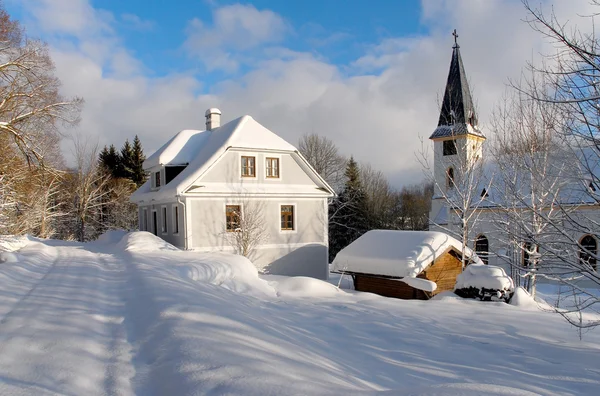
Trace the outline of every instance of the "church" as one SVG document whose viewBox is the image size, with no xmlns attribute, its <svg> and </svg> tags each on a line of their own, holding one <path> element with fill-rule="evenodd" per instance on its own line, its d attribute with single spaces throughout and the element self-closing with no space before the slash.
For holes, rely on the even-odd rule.
<svg viewBox="0 0 600 396">
<path fill-rule="evenodd" d="M 455 32 L 455 39 L 447 81 L 437 126 L 429 138 L 433 143 L 433 164 L 430 172 L 434 187 L 429 218 L 430 230 L 446 232 L 476 251 L 484 263 L 501 266 L 516 279 L 526 280 L 533 266 L 538 274 L 547 273 L 541 278 L 549 280 L 556 274 L 561 278 L 577 279 L 585 285 L 599 283 L 597 260 L 600 217 L 596 181 L 598 175 L 585 173 L 591 168 L 575 167 L 581 171 L 564 171 L 547 176 L 557 181 L 545 190 L 546 195 L 537 211 L 533 210 L 533 197 L 538 183 L 544 184 L 547 180 L 537 180 L 530 174 L 522 178 L 523 166 L 510 176 L 520 179 L 518 195 L 507 183 L 507 175 L 502 173 L 504 159 L 493 158 L 487 137 L 480 128 L 472 93 L 469 86 Z M 532 152 L 531 157 L 514 160 L 533 162 L 542 157 L 547 161 L 553 156 Z M 578 162 L 581 158 L 574 155 L 568 161 L 563 157 L 552 159 L 558 164 Z M 599 165 L 598 152 L 593 152 L 591 158 Z"/>
</svg>

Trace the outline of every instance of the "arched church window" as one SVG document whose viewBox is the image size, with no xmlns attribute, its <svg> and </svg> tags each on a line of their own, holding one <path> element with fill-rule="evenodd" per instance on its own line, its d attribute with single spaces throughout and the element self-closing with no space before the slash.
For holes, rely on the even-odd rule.
<svg viewBox="0 0 600 396">
<path fill-rule="evenodd" d="M 480 235 L 476 238 L 475 243 L 475 251 L 479 257 L 486 265 L 488 264 L 489 254 L 489 242 L 488 238 L 484 235 Z"/>
<path fill-rule="evenodd" d="M 597 270 L 597 261 L 596 257 L 597 253 L 597 242 L 595 238 L 591 235 L 586 235 L 581 239 L 580 244 L 579 259 L 582 264 L 588 264 L 595 270 Z"/>
<path fill-rule="evenodd" d="M 452 167 L 449 167 L 447 171 L 447 186 L 448 188 L 452 188 L 455 186 L 454 171 Z"/>
<path fill-rule="evenodd" d="M 537 244 L 535 247 L 535 251 L 533 251 L 533 244 L 530 242 L 525 242 L 523 245 L 523 256 L 522 263 L 524 267 L 529 267 L 533 264 L 533 260 L 532 256 L 538 255 L 539 251 L 539 247 Z"/>
</svg>

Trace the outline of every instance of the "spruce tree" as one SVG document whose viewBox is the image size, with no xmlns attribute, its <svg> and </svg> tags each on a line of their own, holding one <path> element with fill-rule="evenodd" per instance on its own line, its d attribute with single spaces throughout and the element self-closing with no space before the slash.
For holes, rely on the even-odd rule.
<svg viewBox="0 0 600 396">
<path fill-rule="evenodd" d="M 143 168 L 143 164 L 146 158 L 144 154 L 140 139 L 136 135 L 133 141 L 132 154 L 131 179 L 138 187 L 142 185 L 147 179 L 147 175 Z"/>
<path fill-rule="evenodd" d="M 117 152 L 115 147 L 111 144 L 109 148 L 105 146 L 99 155 L 99 162 L 102 167 L 114 177 L 119 177 L 120 169 L 120 158 Z"/>
<path fill-rule="evenodd" d="M 360 179 L 360 174 L 358 165 L 352 156 L 348 161 L 345 173 L 346 182 L 343 190 L 330 207 L 329 222 L 329 242 L 330 262 L 338 252 L 366 232 L 369 228 L 369 218 L 367 208 L 367 198 Z"/>
<path fill-rule="evenodd" d="M 120 167 L 118 177 L 130 179 L 130 181 L 133 177 L 133 170 L 134 166 L 133 155 L 133 150 L 131 145 L 128 139 L 127 139 L 120 152 Z"/>
</svg>

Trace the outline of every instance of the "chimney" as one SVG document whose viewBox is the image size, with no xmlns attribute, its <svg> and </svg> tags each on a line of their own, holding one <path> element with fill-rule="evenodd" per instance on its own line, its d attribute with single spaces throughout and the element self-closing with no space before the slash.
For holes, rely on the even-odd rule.
<svg viewBox="0 0 600 396">
<path fill-rule="evenodd" d="M 217 108 L 210 108 L 206 111 L 205 115 L 206 119 L 206 130 L 210 131 L 219 127 L 220 127 L 220 125 L 221 111 Z"/>
</svg>

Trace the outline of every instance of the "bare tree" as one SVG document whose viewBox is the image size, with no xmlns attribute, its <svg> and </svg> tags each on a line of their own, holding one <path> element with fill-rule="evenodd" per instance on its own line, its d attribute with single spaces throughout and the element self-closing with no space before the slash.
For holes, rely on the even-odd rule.
<svg viewBox="0 0 600 396">
<path fill-rule="evenodd" d="M 331 186 L 338 192 L 343 185 L 344 179 L 344 173 L 346 165 L 346 158 L 338 153 L 338 149 L 333 141 L 325 137 L 314 134 L 306 134 L 301 137 L 298 144 L 299 151 L 321 177 Z"/>
<path fill-rule="evenodd" d="M 430 183 L 421 183 L 421 184 L 409 186 L 404 186 L 400 191 L 395 194 L 396 198 L 395 212 L 394 216 L 397 228 L 407 230 L 428 230 L 429 226 L 429 213 L 431 209 L 431 199 L 433 195 L 433 185 Z"/>
<path fill-rule="evenodd" d="M 441 219 L 448 223 L 431 219 L 432 225 L 442 229 L 461 241 L 462 247 L 462 259 L 463 269 L 468 263 L 466 249 L 475 241 L 470 232 L 478 221 L 480 214 L 480 208 L 486 200 L 487 196 L 485 192 L 489 191 L 492 179 L 490 174 L 484 175 L 484 162 L 482 154 L 483 139 L 467 139 L 465 134 L 452 139 L 454 145 L 453 154 L 446 157 L 444 169 L 434 167 L 429 158 L 428 151 L 423 143 L 418 158 L 424 170 L 426 181 L 434 185 L 434 197 L 443 202 L 447 210 L 446 218 Z M 445 176 L 440 176 L 439 171 L 445 172 Z"/>
<path fill-rule="evenodd" d="M 369 228 L 374 229 L 390 229 L 395 228 L 394 220 L 394 211 L 397 201 L 395 193 L 385 176 L 381 171 L 375 170 L 369 163 L 364 163 L 359 166 L 360 172 L 360 178 L 366 198 L 366 210 L 369 215 Z"/>
<path fill-rule="evenodd" d="M 69 193 L 70 209 L 68 210 L 74 224 L 70 227 L 76 240 L 83 241 L 93 239 L 101 228 L 101 211 L 112 191 L 108 187 L 111 178 L 98 163 L 98 145 L 92 146 L 77 136 L 74 139 L 74 153 L 76 160 L 76 169 L 67 176 L 67 186 Z"/>
<path fill-rule="evenodd" d="M 59 94 L 60 82 L 54 75 L 54 67 L 47 46 L 42 42 L 25 38 L 19 24 L 11 19 L 4 9 L 0 9 L 0 134 L 8 135 L 24 156 L 29 164 L 44 164 L 44 144 L 48 136 L 56 135 L 60 126 L 65 124 L 72 125 L 78 121 L 81 99 L 65 99 Z"/>
<path fill-rule="evenodd" d="M 243 194 L 240 194 L 240 199 L 236 201 L 240 204 L 228 206 L 226 231 L 224 233 L 225 240 L 234 248 L 235 253 L 253 260 L 256 248 L 267 240 L 269 236 L 268 232 L 264 225 L 265 224 L 264 215 L 266 202 Z"/>
<path fill-rule="evenodd" d="M 570 253 L 564 249 L 564 237 L 558 230 L 564 226 L 567 216 L 575 207 L 567 202 L 570 186 L 579 173 L 573 166 L 576 160 L 561 139 L 561 117 L 556 104 L 533 100 L 518 90 L 501 104 L 495 112 L 491 124 L 495 139 L 492 151 L 496 161 L 496 176 L 494 182 L 493 206 L 494 224 L 498 230 L 498 236 L 514 255 L 503 255 L 515 271 L 512 276 L 519 285 L 521 276 L 525 277 L 525 285 L 529 292 L 535 296 L 536 276 L 552 277 L 556 272 L 556 260 Z M 528 84 L 538 90 L 534 77 Z"/>
<path fill-rule="evenodd" d="M 559 311 L 575 326 L 588 327 L 599 325 L 600 321 L 582 323 L 568 314 L 599 305 L 600 299 L 576 281 L 582 279 L 591 284 L 600 285 L 600 276 L 593 264 L 598 261 L 598 240 L 600 236 L 600 220 L 594 212 L 586 209 L 599 204 L 600 130 L 600 42 L 595 35 L 594 18 L 599 13 L 581 17 L 591 22 L 592 28 L 589 33 L 584 33 L 576 27 L 560 21 L 553 12 L 546 13 L 541 8 L 534 8 L 525 0 L 524 4 L 528 14 L 527 21 L 533 29 L 548 39 L 553 45 L 555 52 L 545 57 L 539 66 L 532 62 L 527 66 L 536 78 L 529 79 L 526 84 L 512 84 L 515 89 L 536 102 L 551 104 L 560 113 L 558 135 L 564 145 L 571 153 L 573 167 L 568 176 L 572 183 L 580 187 L 578 202 L 562 200 L 556 210 L 561 212 L 564 222 L 549 222 L 555 234 L 560 235 L 563 250 L 570 254 L 556 255 L 555 271 L 544 276 L 567 285 L 574 292 L 574 298 L 565 300 L 574 302 L 571 306 Z M 594 238 L 596 249 L 582 243 L 581 234 Z M 598 7 L 600 2 L 593 0 L 592 4 Z"/>
</svg>

